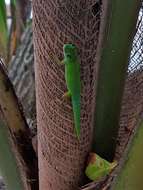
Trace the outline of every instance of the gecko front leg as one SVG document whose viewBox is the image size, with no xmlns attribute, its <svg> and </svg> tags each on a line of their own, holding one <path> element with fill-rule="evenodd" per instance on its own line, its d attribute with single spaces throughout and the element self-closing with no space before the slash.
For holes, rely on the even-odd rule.
<svg viewBox="0 0 143 190">
<path fill-rule="evenodd" d="M 59 65 L 64 65 L 64 58 L 62 61 L 58 59 L 59 58 L 51 53 L 53 52 L 51 52 L 48 54 L 50 58 L 54 60 L 55 63 Z"/>
</svg>

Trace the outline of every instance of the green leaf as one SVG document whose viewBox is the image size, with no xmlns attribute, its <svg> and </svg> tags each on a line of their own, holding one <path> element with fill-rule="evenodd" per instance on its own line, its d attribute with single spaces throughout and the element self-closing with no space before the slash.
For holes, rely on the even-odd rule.
<svg viewBox="0 0 143 190">
<path fill-rule="evenodd" d="M 2 0 L 0 2 L 0 52 L 5 59 L 6 57 L 6 52 L 7 46 L 8 36 L 7 23 L 6 8 L 5 2 L 6 1 Z"/>
<path fill-rule="evenodd" d="M 11 4 L 15 6 L 16 8 L 16 0 L 11 0 Z"/>
<path fill-rule="evenodd" d="M 1 151 L 0 158 L 0 168 L 1 174 L 3 177 L 6 184 L 7 189 L 10 190 L 23 190 L 24 188 L 23 181 L 22 183 L 19 167 L 18 169 L 18 164 L 16 158 L 16 157 L 12 149 L 12 145 L 10 139 L 11 138 L 10 134 L 8 130 L 8 126 L 0 119 L 0 153 Z M 12 171 L 12 175 L 11 173 Z"/>
<path fill-rule="evenodd" d="M 0 7 L 1 13 L 3 17 L 4 23 L 5 21 L 5 27 L 7 25 L 6 20 L 6 7 L 5 0 L 1 0 L 0 3 Z"/>
</svg>

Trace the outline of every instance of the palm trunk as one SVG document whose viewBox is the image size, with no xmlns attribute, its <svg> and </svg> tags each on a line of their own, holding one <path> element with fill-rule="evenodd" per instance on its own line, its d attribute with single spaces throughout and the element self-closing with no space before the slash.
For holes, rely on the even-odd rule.
<svg viewBox="0 0 143 190">
<path fill-rule="evenodd" d="M 81 183 L 83 178 L 85 162 L 87 156 L 90 149 L 92 128 L 91 127 L 91 122 L 93 115 L 93 102 L 95 94 L 94 85 L 95 85 L 96 61 L 96 52 L 98 35 L 100 20 L 100 4 L 95 0 L 90 1 L 86 0 L 85 1 L 75 0 L 60 1 L 52 0 L 33 0 L 34 40 L 36 62 L 35 66 L 36 72 L 36 85 L 37 107 L 38 139 L 39 172 L 40 178 L 40 190 L 62 190 L 72 190 L 77 188 Z M 73 115 L 71 105 L 70 103 L 61 104 L 63 94 L 66 90 L 64 75 L 64 70 L 56 64 L 49 54 L 51 55 L 51 53 L 61 59 L 63 56 L 62 49 L 64 44 L 69 42 L 73 43 L 78 46 L 81 62 L 81 78 L 83 86 L 82 90 L 81 115 L 81 136 L 80 141 L 78 141 L 74 132 L 73 121 Z"/>
</svg>

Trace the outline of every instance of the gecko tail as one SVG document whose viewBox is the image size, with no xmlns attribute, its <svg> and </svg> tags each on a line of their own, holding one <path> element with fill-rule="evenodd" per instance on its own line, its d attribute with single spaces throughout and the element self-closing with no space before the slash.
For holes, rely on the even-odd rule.
<svg viewBox="0 0 143 190">
<path fill-rule="evenodd" d="M 80 136 L 80 98 L 75 100 L 75 99 L 72 98 L 73 113 L 74 117 L 75 132 L 79 140 Z"/>
</svg>

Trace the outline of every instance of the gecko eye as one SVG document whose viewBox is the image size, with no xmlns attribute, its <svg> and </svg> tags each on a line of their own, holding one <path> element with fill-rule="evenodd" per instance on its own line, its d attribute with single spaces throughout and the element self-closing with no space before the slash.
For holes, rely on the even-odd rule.
<svg viewBox="0 0 143 190">
<path fill-rule="evenodd" d="M 68 56 L 66 57 L 71 58 L 71 55 L 69 54 L 66 55 Z"/>
<path fill-rule="evenodd" d="M 72 43 L 72 48 L 76 49 L 75 48 L 77 47 L 73 44 Z"/>
</svg>

